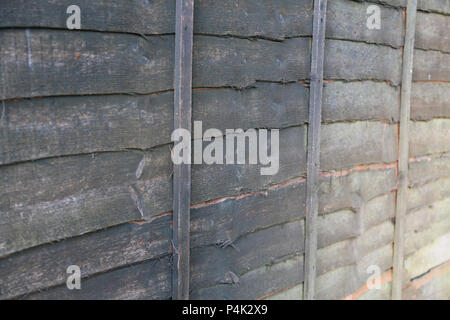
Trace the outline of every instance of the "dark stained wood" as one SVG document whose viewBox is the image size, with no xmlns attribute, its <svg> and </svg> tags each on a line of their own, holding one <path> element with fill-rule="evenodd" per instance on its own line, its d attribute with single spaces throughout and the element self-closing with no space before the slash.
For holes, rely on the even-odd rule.
<svg viewBox="0 0 450 320">
<path fill-rule="evenodd" d="M 305 261 L 304 266 L 305 270 L 304 293 L 304 299 L 308 300 L 314 299 L 315 289 L 316 266 L 317 244 L 317 232 L 318 200 L 320 164 L 320 137 L 321 115 L 323 80 L 323 72 L 326 20 L 327 0 L 314 0 L 314 15 L 311 62 L 311 80 L 308 135 L 307 180 L 306 199 L 305 248 Z"/>
<path fill-rule="evenodd" d="M 0 57 L 0 79 L 1 95 L 2 99 L 67 95 L 128 93 L 133 94 L 146 94 L 173 89 L 174 51 L 174 36 L 170 35 L 144 38 L 134 34 L 111 34 L 98 32 L 34 29 L 1 29 L 0 34 Z M 193 83 L 194 87 L 231 87 L 242 88 L 256 85 L 257 81 L 290 82 L 307 78 L 310 60 L 305 59 L 309 54 L 310 41 L 306 38 L 291 38 L 281 42 L 258 39 L 247 39 L 204 36 L 196 36 L 193 55 L 195 63 Z"/>
<path fill-rule="evenodd" d="M 189 300 L 190 260 L 190 215 L 191 193 L 191 163 L 182 163 L 180 164 L 174 164 L 173 183 L 173 256 L 172 279 L 172 298 L 180 300 Z M 193 24 L 194 0 L 176 0 L 176 9 L 175 63 L 174 76 L 174 129 L 184 129 L 191 132 L 192 102 L 192 62 L 193 40 Z"/>
<path fill-rule="evenodd" d="M 280 40 L 290 37 L 311 35 L 312 23 L 312 0 L 279 0 L 275 2 L 271 0 L 247 0 L 237 5 L 235 1 L 225 0 L 210 0 L 196 2 L 194 32 L 201 34 L 212 34 L 221 36 L 232 35 L 243 37 L 260 37 Z M 111 32 L 124 32 L 149 35 L 167 34 L 175 32 L 175 1 L 159 0 L 117 0 L 113 1 L 107 0 L 77 0 L 76 4 L 81 8 L 81 30 L 91 30 Z M 45 28 L 67 29 L 66 22 L 67 17 L 66 10 L 69 5 L 74 4 L 72 0 L 61 0 L 57 1 L 47 0 L 1 0 L 0 5 L 0 27 Z"/>
<path fill-rule="evenodd" d="M 412 78 L 414 55 L 414 46 L 416 23 L 417 0 L 408 0 L 406 16 L 406 28 L 405 43 L 403 59 L 403 65 L 400 118 L 398 173 L 398 187 L 395 223 L 394 253 L 393 262 L 392 299 L 397 300 L 402 300 L 402 287 L 403 279 L 405 218 L 407 206 L 408 180 L 409 141 L 409 127 L 411 104 L 410 106 L 411 96 Z"/>
<path fill-rule="evenodd" d="M 127 148 L 146 149 L 170 142 L 170 135 L 173 129 L 173 91 L 151 95 L 105 95 L 38 98 L 4 101 L 3 119 L 0 124 L 0 164 L 5 164 L 48 157 L 107 151 L 119 151 Z M 257 83 L 254 88 L 239 90 L 228 88 L 209 90 L 194 90 L 193 95 L 193 120 L 202 120 L 204 128 L 218 128 L 224 132 L 228 128 L 283 128 L 303 124 L 307 121 L 308 89 L 301 83 L 280 84 L 276 83 Z M 3 111 L 0 103 L 0 112 Z"/>
<path fill-rule="evenodd" d="M 155 221 L 141 224 L 128 223 L 96 232 L 54 243 L 40 246 L 0 259 L 0 298 L 7 299 L 28 293 L 59 285 L 63 285 L 67 278 L 66 268 L 71 265 L 79 265 L 84 278 L 113 269 L 144 261 L 161 257 L 170 253 L 171 247 L 171 230 L 170 226 L 171 216 L 169 215 L 156 219 Z"/>
<path fill-rule="evenodd" d="M 171 257 L 167 255 L 158 259 L 149 260 L 144 262 L 114 270 L 110 272 L 100 274 L 81 280 L 81 290 L 68 290 L 66 284 L 43 291 L 24 296 L 22 299 L 39 300 L 145 300 L 166 300 L 170 299 L 170 271 Z"/>
</svg>

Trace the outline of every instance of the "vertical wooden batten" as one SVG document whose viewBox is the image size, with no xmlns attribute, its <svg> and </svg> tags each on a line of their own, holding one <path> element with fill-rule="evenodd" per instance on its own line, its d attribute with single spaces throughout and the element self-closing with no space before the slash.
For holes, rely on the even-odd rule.
<svg viewBox="0 0 450 320">
<path fill-rule="evenodd" d="M 320 174 L 320 137 L 321 115 L 322 96 L 323 86 L 323 72 L 326 20 L 327 0 L 314 0 L 314 13 L 312 43 L 310 91 L 309 114 L 308 139 L 307 170 L 306 214 L 305 233 L 305 256 L 304 271 L 305 277 L 303 298 L 309 300 L 314 299 L 315 293 L 316 264 L 317 246 L 317 238 L 318 194 Z"/>
<path fill-rule="evenodd" d="M 401 89 L 401 102 L 400 119 L 399 142 L 398 179 L 398 187 L 396 209 L 394 244 L 393 269 L 392 299 L 397 300 L 402 299 L 402 287 L 404 255 L 404 237 L 405 219 L 407 204 L 408 173 L 409 137 L 410 106 L 413 68 L 413 60 L 416 20 L 417 0 L 408 0 L 406 16 L 406 30 L 403 57 L 402 84 Z"/>
<path fill-rule="evenodd" d="M 184 164 L 174 165 L 173 182 L 173 256 L 172 279 L 172 299 L 185 300 L 189 299 L 190 259 L 190 209 L 191 187 L 191 165 L 182 163 Z M 174 129 L 182 128 L 191 131 L 192 104 L 192 61 L 193 39 L 193 20 L 194 0 L 176 0 L 175 58 L 174 81 Z"/>
</svg>

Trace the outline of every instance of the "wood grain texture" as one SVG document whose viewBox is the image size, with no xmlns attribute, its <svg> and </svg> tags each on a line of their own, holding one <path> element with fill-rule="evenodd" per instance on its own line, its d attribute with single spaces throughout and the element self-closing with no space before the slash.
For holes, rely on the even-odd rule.
<svg viewBox="0 0 450 320">
<path fill-rule="evenodd" d="M 63 239 L 134 220 L 151 219 L 158 214 L 172 210 L 172 200 L 170 179 L 171 167 L 169 147 L 162 149 L 146 153 L 134 152 L 105 153 L 94 155 L 85 155 L 47 159 L 18 165 L 0 167 L 0 182 L 2 189 L 0 200 L 0 215 L 2 222 L 0 226 L 0 256 L 44 243 Z M 138 177 L 135 172 L 144 165 Z"/>
<path fill-rule="evenodd" d="M 406 19 L 406 26 L 405 45 L 403 59 L 403 67 L 402 80 L 401 99 L 399 143 L 398 176 L 398 187 L 395 226 L 393 269 L 392 296 L 394 300 L 402 300 L 402 286 L 404 258 L 404 241 L 405 217 L 407 206 L 408 178 L 409 137 L 409 128 L 411 104 L 411 92 L 414 57 L 414 46 L 416 23 L 417 0 L 408 0 Z"/>
<path fill-rule="evenodd" d="M 324 58 L 327 0 L 314 0 L 314 7 L 313 33 L 312 42 L 311 69 L 311 82 L 309 112 L 308 133 L 307 172 L 306 207 L 305 238 L 305 253 L 304 257 L 305 261 L 304 265 L 305 269 L 304 295 L 304 299 L 309 300 L 314 299 L 315 291 L 317 240 L 318 193 L 320 180 L 319 174 L 320 172 L 320 139 L 322 104 L 323 80 Z"/>
<path fill-rule="evenodd" d="M 173 246 L 172 287 L 172 299 L 177 300 L 189 300 L 190 264 L 190 216 L 191 194 L 191 162 L 188 163 L 174 164 L 173 179 L 173 236 L 172 240 Z M 174 89 L 174 130 L 183 129 L 191 133 L 192 101 L 192 62 L 193 40 L 193 24 L 194 0 L 176 0 L 176 25 L 175 48 Z"/>
<path fill-rule="evenodd" d="M 401 78 L 401 59 L 402 49 L 395 49 L 385 46 L 380 46 L 358 42 L 351 41 L 331 40 L 327 40 L 325 47 L 324 78 L 333 80 L 386 80 L 395 85 L 399 85 Z"/>
<path fill-rule="evenodd" d="M 275 3 L 271 0 L 248 0 L 239 3 L 229 0 L 212 0 L 195 3 L 196 9 L 194 13 L 194 32 L 203 34 L 228 35 L 235 35 L 243 37 L 263 37 L 280 40 L 290 37 L 306 35 L 311 35 L 312 17 L 312 0 L 280 0 Z M 107 0 L 98 0 L 94 2 L 87 0 L 78 0 L 77 4 L 81 10 L 81 29 L 114 32 L 123 32 L 151 35 L 175 33 L 175 1 L 153 0 L 148 1 L 134 0 L 120 0 L 112 2 Z M 0 5 L 0 27 L 45 28 L 51 28 L 66 29 L 67 7 L 73 3 L 68 0 L 61 0 L 56 3 L 50 0 L 4 0 Z"/>
<path fill-rule="evenodd" d="M 145 38 L 129 34 L 107 34 L 99 32 L 92 32 L 34 29 L 18 30 L 6 29 L 0 31 L 1 48 L 0 75 L 1 95 L 3 99 L 61 95 L 132 93 L 143 94 L 173 89 L 174 51 L 174 37 L 170 35 L 166 36 Z M 195 38 L 193 57 L 194 63 L 193 87 L 236 87 L 240 88 L 254 85 L 257 80 L 285 82 L 308 78 L 309 62 L 305 57 L 309 56 L 309 40 L 305 38 L 294 38 L 279 42 L 259 39 L 255 40 L 201 36 Z"/>
<path fill-rule="evenodd" d="M 171 239 L 170 216 L 166 216 L 149 223 L 140 224 L 129 223 L 81 236 L 23 251 L 0 260 L 0 295 L 1 299 L 7 299 L 47 288 L 65 284 L 67 277 L 66 268 L 71 265 L 78 265 L 84 278 L 113 269 L 161 257 L 170 253 L 171 247 Z"/>
<path fill-rule="evenodd" d="M 25 296 L 23 299 L 38 300 L 167 300 L 171 298 L 170 272 L 171 260 L 169 256 L 159 259 L 151 260 L 131 266 L 118 269 L 110 272 L 99 274 L 90 278 L 82 279 L 80 290 L 68 290 L 65 284 L 57 287 Z"/>
<path fill-rule="evenodd" d="M 91 96 L 51 97 L 36 99 L 13 100 L 4 102 L 3 118 L 0 122 L 0 164 L 5 164 L 56 156 L 109 151 L 119 151 L 125 149 L 147 149 L 170 142 L 170 135 L 173 129 L 173 92 L 144 96 L 119 95 Z M 302 124 L 307 121 L 307 109 L 308 89 L 301 83 L 292 83 L 284 85 L 275 83 L 257 83 L 254 88 L 239 90 L 224 88 L 213 90 L 194 90 L 193 95 L 193 120 L 202 120 L 204 128 L 217 128 L 223 131 L 228 128 L 282 128 Z"/>
</svg>

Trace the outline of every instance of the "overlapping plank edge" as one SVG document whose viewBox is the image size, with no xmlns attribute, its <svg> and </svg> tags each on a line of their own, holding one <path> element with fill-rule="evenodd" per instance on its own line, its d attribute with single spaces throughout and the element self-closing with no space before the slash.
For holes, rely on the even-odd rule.
<svg viewBox="0 0 450 320">
<path fill-rule="evenodd" d="M 134 282 L 135 277 L 145 276 L 140 266 L 141 263 L 147 267 L 166 263 L 166 256 L 170 254 L 171 246 L 170 213 L 151 222 L 126 224 L 91 233 L 52 244 L 47 244 L 20 252 L 0 260 L 2 279 L 0 287 L 3 297 L 11 297 L 59 285 L 62 288 L 50 289 L 48 293 L 37 294 L 38 297 L 58 297 L 59 292 L 66 292 L 60 297 L 85 298 L 93 296 L 94 285 L 100 285 L 102 278 L 114 278 L 116 273 Z M 301 196 L 304 191 L 304 180 L 300 179 L 268 190 L 243 197 L 231 198 L 210 205 L 193 207 L 192 212 L 191 245 L 193 249 L 192 269 L 194 274 L 191 279 L 194 289 L 203 286 L 225 281 L 231 273 L 240 274 L 239 270 L 256 269 L 266 264 L 273 264 L 289 256 L 298 254 L 299 246 L 288 241 L 290 235 L 301 231 L 303 224 L 297 208 L 305 206 Z M 80 266 L 84 277 L 83 284 L 87 283 L 87 288 L 78 293 L 70 293 L 65 287 L 66 274 L 64 269 L 71 264 L 76 264 Z M 133 297 L 127 290 L 119 294 L 117 286 L 124 286 L 123 282 L 109 284 L 110 292 L 97 298 L 153 298 L 164 293 L 160 285 L 153 289 L 147 289 Z M 278 241 L 266 246 L 259 246 L 260 254 L 254 252 L 255 242 L 265 241 L 271 242 L 272 235 L 278 240 L 285 239 L 285 246 L 278 248 Z M 224 252 L 234 263 L 215 268 L 205 263 L 210 259 L 222 261 Z M 17 268 L 32 269 L 36 272 L 28 272 L 23 276 L 19 276 Z M 162 278 L 166 286 L 165 275 L 159 271 L 149 279 Z M 276 215 L 280 207 L 285 209 L 285 215 Z"/>
</svg>

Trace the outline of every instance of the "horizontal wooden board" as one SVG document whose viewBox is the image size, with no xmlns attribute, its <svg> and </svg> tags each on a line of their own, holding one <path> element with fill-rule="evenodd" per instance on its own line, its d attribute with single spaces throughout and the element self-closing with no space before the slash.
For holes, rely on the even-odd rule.
<svg viewBox="0 0 450 320">
<path fill-rule="evenodd" d="M 24 299 L 39 300 L 145 300 L 167 300 L 171 298 L 171 276 L 170 272 L 171 264 L 170 257 L 162 257 L 164 258 L 149 261 L 94 276 L 93 277 L 81 280 L 81 290 L 68 290 L 65 284 L 60 286 L 25 296 Z"/>
<path fill-rule="evenodd" d="M 442 14 L 429 13 L 417 12 L 416 32 L 415 47 L 417 48 L 438 50 L 450 53 L 450 36 L 448 31 L 450 28 L 450 16 L 440 15 Z"/>
<path fill-rule="evenodd" d="M 327 23 L 326 36 L 330 38 L 351 40 L 383 44 L 398 47 L 403 46 L 403 27 L 402 14 L 400 10 L 388 7 L 380 6 L 380 14 L 382 18 L 381 28 L 379 30 L 367 28 L 367 20 L 368 18 L 367 9 L 370 4 L 365 2 L 360 3 L 355 1 L 347 0 L 342 0 L 338 1 L 330 1 L 327 7 L 327 16 L 326 14 Z"/>
<path fill-rule="evenodd" d="M 190 298 L 194 300 L 228 300 L 257 299 L 273 293 L 282 289 L 300 284 L 303 280 L 303 256 L 301 255 L 294 258 L 288 259 L 270 266 L 265 266 L 249 272 L 243 275 L 239 279 L 239 284 L 224 284 L 198 290 L 192 292 Z"/>
<path fill-rule="evenodd" d="M 409 139 L 409 153 L 410 157 L 425 155 L 429 155 L 450 152 L 450 119 L 434 119 L 429 121 L 411 121 L 409 130 L 410 134 Z"/>
<path fill-rule="evenodd" d="M 383 120 L 391 122 L 397 122 L 399 118 L 399 89 L 383 82 L 365 81 L 347 82 L 336 81 L 324 83 L 323 93 L 322 121 L 326 123 L 332 122 L 358 120 Z"/>
<path fill-rule="evenodd" d="M 432 181 L 423 185 L 418 185 L 412 188 L 408 188 L 408 195 L 407 200 L 409 210 L 417 209 L 421 207 L 430 205 L 435 202 L 446 198 L 450 196 L 450 177 L 443 177 L 437 180 Z"/>
<path fill-rule="evenodd" d="M 51 97 L 36 99 L 27 99 L 4 102 L 3 118 L 0 122 L 0 164 L 64 155 L 109 151 L 119 151 L 127 148 L 146 149 L 170 142 L 170 136 L 173 129 L 173 92 L 168 92 L 155 95 L 142 96 L 120 95 L 91 96 Z M 223 131 L 228 128 L 283 128 L 305 123 L 307 119 L 308 97 L 308 89 L 301 83 L 293 83 L 284 85 L 273 83 L 258 83 L 256 87 L 243 90 L 228 89 L 206 90 L 195 90 L 193 94 L 193 120 L 202 121 L 204 130 L 215 127 Z"/>
<path fill-rule="evenodd" d="M 437 180 L 441 177 L 450 177 L 450 154 L 445 154 L 439 157 L 423 157 L 416 161 L 410 161 L 408 174 L 409 182 L 410 187 L 417 185 L 421 185 Z"/>
<path fill-rule="evenodd" d="M 367 268 L 371 265 L 377 265 L 380 269 L 382 273 L 392 267 L 392 242 L 375 250 L 364 257 L 360 258 L 357 264 L 343 265 L 343 266 L 326 273 L 317 278 L 317 299 L 341 299 L 350 295 L 358 291 L 361 287 L 365 285 L 367 280 L 372 274 L 367 272 Z"/>
<path fill-rule="evenodd" d="M 235 198 L 224 199 L 209 205 L 205 205 L 200 207 L 195 207 L 191 209 L 192 220 L 191 227 L 191 248 L 201 247 L 214 244 L 231 244 L 238 239 L 247 234 L 276 225 L 281 225 L 291 221 L 302 219 L 305 215 L 305 181 L 300 181 L 287 184 L 262 192 Z M 276 214 L 282 212 L 284 214 Z"/>
<path fill-rule="evenodd" d="M 417 82 L 412 84 L 411 109 L 411 120 L 430 120 L 433 118 L 450 118 L 450 83 Z"/>
<path fill-rule="evenodd" d="M 351 208 L 355 212 L 362 209 L 365 203 L 370 200 L 396 189 L 397 181 L 395 168 L 379 170 L 356 171 L 342 176 L 335 176 L 331 175 L 327 177 L 322 177 L 321 180 L 319 195 L 319 214 L 325 214 Z"/>
<path fill-rule="evenodd" d="M 450 82 L 450 53 L 441 53 L 443 52 L 424 50 L 416 49 L 414 52 L 414 58 L 413 81 L 443 81 Z"/>
<path fill-rule="evenodd" d="M 25 163 L 0 167 L 0 181 L 3 188 L 0 198 L 0 216 L 2 220 L 0 227 L 0 256 L 40 244 L 81 234 L 132 220 L 149 219 L 160 213 L 172 210 L 171 176 L 172 172 L 172 165 L 169 146 L 163 146 L 154 150 L 145 152 L 135 151 L 105 153 L 46 159 Z M 280 157 L 278 174 L 263 176 L 260 169 L 267 165 L 194 165 L 192 176 L 193 181 L 192 198 L 193 203 L 202 202 L 222 197 L 263 190 L 270 186 L 304 175 L 305 159 L 306 130 L 304 126 L 288 128 L 280 131 Z"/>
<path fill-rule="evenodd" d="M 227 35 L 235 35 L 245 37 L 265 37 L 273 39 L 282 39 L 295 36 L 310 35 L 312 27 L 312 0 L 279 0 L 275 3 L 270 0 L 249 0 L 238 2 L 228 0 L 211 0 L 195 2 L 194 21 L 194 32 L 204 34 Z M 141 34 L 166 34 L 175 32 L 175 5 L 174 1 L 160 0 L 145 1 L 135 0 L 122 0 L 116 1 L 98 0 L 94 2 L 87 0 L 80 0 L 76 3 L 81 9 L 81 29 L 117 32 L 127 32 Z M 67 6 L 75 4 L 69 0 L 61 0 L 56 3 L 50 0 L 4 0 L 0 5 L 0 27 L 34 27 L 67 29 L 66 21 L 69 16 L 66 12 Z"/>
<path fill-rule="evenodd" d="M 394 231 L 393 223 L 391 221 L 387 221 L 370 229 L 356 237 L 335 243 L 331 245 L 318 250 L 318 254 L 317 275 L 320 276 L 337 269 L 347 266 L 360 264 L 359 268 L 364 270 L 363 265 L 371 262 L 376 265 L 378 261 L 373 256 L 377 257 L 377 251 L 392 243 Z"/>
<path fill-rule="evenodd" d="M 401 74 L 401 50 L 384 46 L 380 46 L 351 41 L 327 40 L 325 46 L 324 75 L 324 79 L 347 80 L 384 80 L 389 81 L 396 85 L 400 84 Z"/>
<path fill-rule="evenodd" d="M 0 31 L 0 41 L 3 45 L 0 49 L 1 95 L 3 99 L 59 95 L 134 93 L 142 94 L 173 89 L 174 36 L 151 37 L 146 39 L 137 35 L 39 29 L 35 30 L 22 30 L 6 29 Z M 266 81 L 293 81 L 307 78 L 309 74 L 309 51 L 310 43 L 307 38 L 292 38 L 282 42 L 201 36 L 197 36 L 194 41 L 194 54 L 193 87 L 245 87 L 254 85 L 257 80 Z"/>
<path fill-rule="evenodd" d="M 261 175 L 261 168 L 269 166 L 259 164 L 231 165 L 227 164 L 213 165 L 202 164 L 192 166 L 192 193 L 191 195 L 192 203 L 198 203 L 208 200 L 221 198 L 225 196 L 238 195 L 264 189 L 264 186 L 268 186 L 278 184 L 291 179 L 305 176 L 306 148 L 306 126 L 285 128 L 279 132 L 279 172 L 273 175 Z"/>
<path fill-rule="evenodd" d="M 156 258 L 169 254 L 171 247 L 171 231 L 170 226 L 171 216 L 166 216 L 149 223 L 141 224 L 129 223 L 55 243 L 41 246 L 8 256 L 0 260 L 0 298 L 5 299 L 44 289 L 50 287 L 64 284 L 68 276 L 66 272 L 68 266 L 75 265 L 80 267 L 83 278 L 112 269 L 125 266 L 139 262 Z"/>
<path fill-rule="evenodd" d="M 433 12 L 446 13 L 446 14 L 450 13 L 450 0 L 418 0 L 418 4 L 417 6 L 418 10 L 428 11 Z M 408 0 L 370 0 L 373 2 L 396 7 L 400 7 L 405 8 Z M 360 0 L 355 0 L 358 1 Z"/>
<path fill-rule="evenodd" d="M 289 257 L 303 253 L 304 247 L 304 221 L 302 220 L 271 227 L 246 235 L 227 245 L 226 243 L 205 247 L 193 249 L 191 252 L 191 271 L 190 288 L 195 291 L 201 288 L 224 285 L 239 285 L 240 279 L 247 273 L 262 267 L 269 267 Z"/>
<path fill-rule="evenodd" d="M 361 164 L 388 163 L 396 161 L 397 157 L 397 126 L 379 122 L 361 122 L 338 123 L 323 125 L 321 129 L 321 151 L 320 158 L 321 170 L 325 171 L 336 169 L 350 168 Z"/>
<path fill-rule="evenodd" d="M 171 183 L 170 179 L 171 165 L 168 146 L 163 149 L 145 153 L 135 152 L 111 153 L 47 159 L 17 165 L 0 167 L 2 191 L 0 198 L 0 256 L 32 246 L 81 234 L 132 220 L 150 219 L 159 213 L 171 210 Z M 140 165 L 145 164 L 138 178 L 136 173 Z"/>
</svg>

